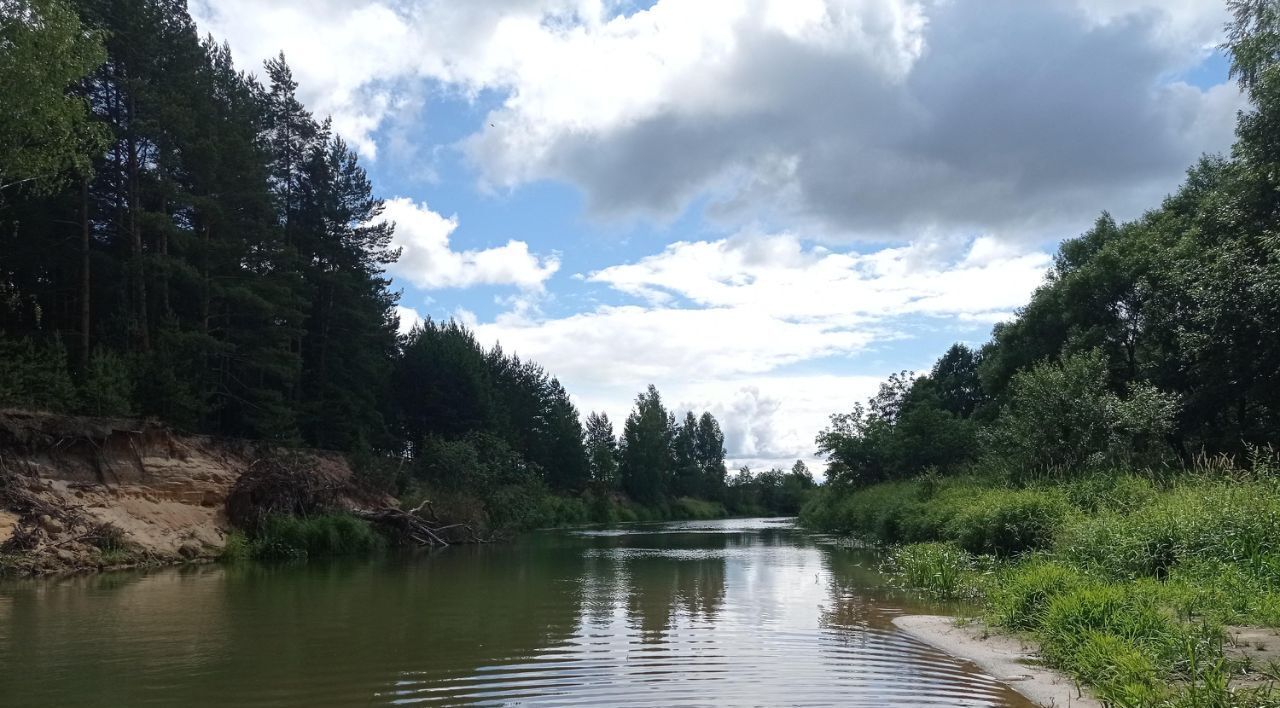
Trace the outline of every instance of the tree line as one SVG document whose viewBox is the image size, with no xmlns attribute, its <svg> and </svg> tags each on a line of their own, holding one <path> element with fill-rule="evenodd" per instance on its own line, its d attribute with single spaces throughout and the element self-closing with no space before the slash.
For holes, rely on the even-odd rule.
<svg viewBox="0 0 1280 708">
<path fill-rule="evenodd" d="M 818 449 L 830 460 L 829 476 L 835 481 L 862 484 L 916 475 L 926 471 L 953 472 L 977 463 L 1019 475 L 1069 474 L 1091 469 L 1183 467 L 1221 454 L 1242 461 L 1273 454 L 1280 438 L 1280 19 L 1275 0 L 1234 0 L 1228 3 L 1235 17 L 1227 32 L 1232 74 L 1252 104 L 1238 115 L 1235 145 L 1227 156 L 1205 156 L 1187 172 L 1186 181 L 1160 205 L 1131 222 L 1119 223 L 1105 213 L 1081 236 L 1063 241 L 1043 284 L 1012 320 L 996 326 L 990 341 L 977 349 L 955 344 L 923 376 L 904 371 L 889 378 L 871 400 L 837 416 L 817 438 Z"/>
<path fill-rule="evenodd" d="M 0 0 L 0 221 L 0 404 L 103 416 L 149 416 L 190 431 L 346 451 L 389 491 L 407 495 L 423 487 L 462 491 L 505 514 L 545 492 L 591 495 L 605 505 L 622 498 L 655 508 L 686 497 L 763 512 L 776 509 L 726 482 L 724 436 L 711 413 L 675 418 L 653 388 L 642 394 L 618 436 L 604 414 L 590 414 L 584 424 L 563 385 L 539 365 L 482 345 L 459 323 L 426 320 L 401 336 L 396 310 L 399 294 L 385 270 L 399 257 L 366 171 L 327 119 L 315 118 L 297 97 L 297 84 L 283 54 L 265 62 L 262 78 L 236 68 L 227 45 L 199 37 L 183 0 Z"/>
</svg>

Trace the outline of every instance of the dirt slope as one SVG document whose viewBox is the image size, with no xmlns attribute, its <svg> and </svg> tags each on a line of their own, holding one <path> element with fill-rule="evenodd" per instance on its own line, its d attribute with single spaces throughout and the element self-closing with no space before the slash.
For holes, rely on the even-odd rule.
<svg viewBox="0 0 1280 708">
<path fill-rule="evenodd" d="M 225 508 L 227 497 L 238 478 L 271 449 L 247 441 L 180 435 L 157 423 L 137 420 L 74 417 L 0 409 L 0 564 L 22 572 L 46 572 L 106 567 L 143 562 L 171 562 L 215 557 L 222 550 L 229 528 Z M 307 451 L 301 454 L 309 471 L 340 485 L 350 481 L 351 471 L 344 458 L 334 453 Z"/>
</svg>

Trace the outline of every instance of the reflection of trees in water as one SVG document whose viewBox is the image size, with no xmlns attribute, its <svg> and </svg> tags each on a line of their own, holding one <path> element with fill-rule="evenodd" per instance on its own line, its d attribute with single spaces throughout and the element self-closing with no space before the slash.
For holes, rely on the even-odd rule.
<svg viewBox="0 0 1280 708">
<path fill-rule="evenodd" d="M 885 604 L 886 595 L 883 578 L 877 569 L 878 563 L 875 553 L 825 546 L 822 555 L 822 562 L 828 582 L 828 600 L 823 605 L 819 619 L 819 625 L 825 629 L 841 630 L 851 638 L 857 637 L 869 629 L 884 629 L 890 626 L 892 617 L 901 614 Z"/>
<path fill-rule="evenodd" d="M 667 555 L 636 555 L 625 560 L 628 574 L 627 614 L 633 624 L 638 627 L 645 643 L 659 643 L 671 628 L 677 614 L 692 620 L 713 621 L 723 604 L 725 596 L 725 560 L 721 553 L 700 557 L 679 554 Z"/>
<path fill-rule="evenodd" d="M 171 571 L 135 576 L 106 576 L 90 587 L 33 586 L 6 593 L 13 601 L 12 632 L 0 632 L 0 662 L 8 679 L 42 675 L 40 688 L 25 679 L 19 687 L 0 675 L 0 696 L 19 689 L 49 705 L 84 704 L 137 705 L 155 698 L 156 685 L 131 671 L 184 676 L 192 696 L 206 695 L 211 704 L 233 705 L 253 702 L 266 695 L 291 696 L 299 703 L 368 704 L 374 692 L 407 691 L 477 674 L 479 668 L 525 662 L 575 635 L 583 600 L 580 584 L 584 561 L 580 554 L 559 549 L 496 547 L 455 548 L 431 558 L 365 563 L 323 562 L 292 566 L 250 565 L 203 569 L 198 574 Z"/>
<path fill-rule="evenodd" d="M 590 563 L 591 574 L 585 585 L 591 588 L 586 603 L 589 619 L 594 623 L 603 623 L 619 601 L 624 603 L 628 623 L 640 630 L 642 641 L 648 643 L 659 642 L 671 628 L 678 615 L 693 620 L 712 621 L 721 608 L 725 597 L 725 548 L 731 543 L 724 534 L 678 533 L 663 535 L 660 549 L 651 547 L 652 539 L 640 534 L 617 537 L 609 540 Z"/>
</svg>

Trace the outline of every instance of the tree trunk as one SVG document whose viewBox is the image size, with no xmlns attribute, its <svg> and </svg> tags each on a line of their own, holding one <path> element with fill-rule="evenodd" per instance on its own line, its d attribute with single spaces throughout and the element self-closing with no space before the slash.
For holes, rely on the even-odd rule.
<svg viewBox="0 0 1280 708">
<path fill-rule="evenodd" d="M 81 187 L 81 253 L 82 259 L 81 290 L 80 337 L 81 341 L 80 362 L 82 371 L 86 370 L 88 365 L 91 343 L 90 336 L 91 314 L 91 256 L 90 252 L 91 240 L 91 233 L 89 217 L 89 178 L 83 177 Z"/>
<path fill-rule="evenodd" d="M 139 147 L 133 124 L 136 118 L 136 107 L 134 98 L 131 94 L 128 98 L 127 158 L 128 162 L 128 193 L 129 227 L 132 256 L 133 296 L 135 300 L 135 312 L 137 333 L 140 349 L 145 352 L 150 350 L 150 346 L 143 246 L 141 227 L 138 218 L 139 204 Z"/>
</svg>

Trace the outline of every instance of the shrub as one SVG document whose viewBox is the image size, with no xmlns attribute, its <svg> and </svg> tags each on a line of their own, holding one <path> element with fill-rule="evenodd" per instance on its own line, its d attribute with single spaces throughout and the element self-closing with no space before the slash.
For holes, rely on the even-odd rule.
<svg viewBox="0 0 1280 708">
<path fill-rule="evenodd" d="M 98 349 L 94 351 L 84 372 L 80 388 L 80 396 L 84 412 L 90 415 L 101 416 L 128 416 L 134 413 L 132 401 L 134 385 L 131 368 L 127 360 L 118 354 L 107 350 Z"/>
<path fill-rule="evenodd" d="M 986 438 L 993 462 L 1020 476 L 1053 471 L 1077 472 L 1102 462 L 1149 466 L 1163 462 L 1170 452 L 1163 438 L 1171 431 L 1178 408 L 1176 397 L 1145 386 L 1135 386 L 1123 400 L 1108 389 L 1107 363 L 1099 350 L 1065 357 L 1060 363 L 1045 362 L 1013 375 L 1009 401 Z"/>
<path fill-rule="evenodd" d="M 943 535 L 970 552 L 1008 556 L 1049 547 L 1070 509 L 1064 495 L 1056 490 L 992 490 L 965 500 L 964 504 L 945 525 Z"/>
<path fill-rule="evenodd" d="M 317 558 L 368 554 L 384 548 L 387 542 L 367 522 L 347 514 L 329 514 L 309 517 L 285 516 L 273 516 L 266 519 L 252 540 L 252 556 L 259 559 L 278 560 Z"/>
<path fill-rule="evenodd" d="M 728 514 L 723 505 L 718 502 L 707 501 L 689 497 L 682 497 L 676 500 L 673 511 L 681 519 L 703 520 L 723 518 Z"/>
<path fill-rule="evenodd" d="M 56 338 L 38 343 L 28 338 L 17 339 L 6 337 L 0 332 L 0 405 L 8 405 L 68 413 L 76 408 L 78 401 L 77 393 L 69 375 L 66 351 L 60 339 Z"/>
<path fill-rule="evenodd" d="M 1156 494 L 1156 487 L 1149 478 L 1119 472 L 1109 473 L 1098 472 L 1069 481 L 1063 488 L 1070 502 L 1081 511 L 1092 513 L 1107 511 L 1128 512 L 1136 509 L 1152 501 Z"/>
</svg>

